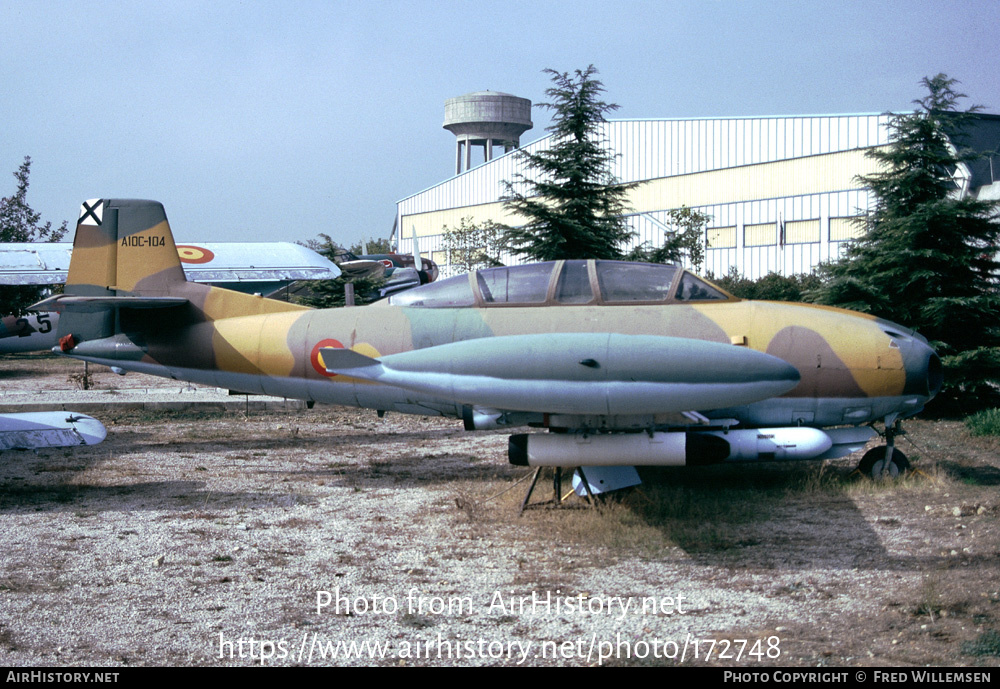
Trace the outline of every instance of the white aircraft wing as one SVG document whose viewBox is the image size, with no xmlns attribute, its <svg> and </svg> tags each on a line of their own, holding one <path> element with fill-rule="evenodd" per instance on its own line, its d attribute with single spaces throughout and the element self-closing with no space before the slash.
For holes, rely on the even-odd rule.
<svg viewBox="0 0 1000 689">
<path fill-rule="evenodd" d="M 212 242 L 206 243 L 176 245 L 187 280 L 204 283 L 277 282 L 334 279 L 340 275 L 340 269 L 332 262 L 308 248 L 291 242 Z M 45 285 L 65 283 L 72 251 L 72 243 L 0 243 L 0 285 Z"/>
<path fill-rule="evenodd" d="M 55 412 L 5 413 L 0 415 L 0 450 L 17 450 L 97 444 L 103 441 L 106 436 L 106 429 L 101 423 L 92 417 L 74 412 Z"/>
</svg>

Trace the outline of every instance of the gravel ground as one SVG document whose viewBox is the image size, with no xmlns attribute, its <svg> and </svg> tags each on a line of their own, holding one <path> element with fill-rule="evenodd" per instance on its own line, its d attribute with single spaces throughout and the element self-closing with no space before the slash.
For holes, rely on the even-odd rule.
<svg viewBox="0 0 1000 689">
<path fill-rule="evenodd" d="M 601 508 L 531 509 L 517 516 L 529 473 L 506 464 L 506 433 L 465 433 L 459 422 L 335 408 L 226 410 L 195 405 L 179 410 L 115 408 L 93 412 L 110 430 L 105 443 L 88 448 L 5 453 L 0 464 L 0 659 L 3 665 L 672 665 L 676 664 L 842 666 L 931 665 L 997 666 L 1000 652 L 1000 538 L 998 534 L 1000 463 L 997 439 L 973 439 L 957 422 L 910 422 L 907 452 L 921 472 L 898 482 L 875 486 L 850 473 L 858 457 L 833 462 L 646 471 L 643 488 Z M 0 398 L 20 393 L 44 402 L 68 386 L 66 362 L 21 357 L 0 364 Z M 177 382 L 100 373 L 95 382 L 161 391 Z M 535 495 L 551 495 L 549 480 Z"/>
</svg>

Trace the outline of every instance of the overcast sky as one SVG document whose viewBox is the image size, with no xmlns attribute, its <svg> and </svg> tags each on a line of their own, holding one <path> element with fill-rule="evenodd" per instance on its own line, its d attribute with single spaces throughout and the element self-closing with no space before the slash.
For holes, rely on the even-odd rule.
<svg viewBox="0 0 1000 689">
<path fill-rule="evenodd" d="M 47 221 L 75 223 L 81 200 L 97 197 L 152 198 L 164 203 L 176 237 L 181 241 L 304 240 L 325 232 L 345 244 L 391 232 L 396 201 L 448 178 L 454 171 L 454 136 L 442 128 L 445 99 L 485 88 L 541 101 L 550 83 L 543 68 L 570 71 L 594 64 L 620 118 L 668 118 L 882 112 L 912 109 L 911 101 L 924 95 L 919 80 L 941 72 L 959 80 L 971 103 L 1000 114 L 997 36 L 1000 3 L 995 0 L 923 1 L 582 1 L 320 1 L 114 2 L 0 0 L 0 196 L 14 193 L 13 173 L 26 155 L 33 157 L 29 202 Z M 547 111 L 536 108 L 523 144 L 545 135 Z"/>
</svg>

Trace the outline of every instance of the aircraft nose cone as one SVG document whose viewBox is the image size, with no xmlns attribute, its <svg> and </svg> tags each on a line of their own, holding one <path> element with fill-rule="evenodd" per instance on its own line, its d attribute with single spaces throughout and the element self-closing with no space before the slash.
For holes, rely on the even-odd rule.
<svg viewBox="0 0 1000 689">
<path fill-rule="evenodd" d="M 903 362 L 906 375 L 904 394 L 913 394 L 932 398 L 940 391 L 943 380 L 942 365 L 940 359 L 932 348 L 925 343 L 914 338 L 902 346 Z"/>
</svg>

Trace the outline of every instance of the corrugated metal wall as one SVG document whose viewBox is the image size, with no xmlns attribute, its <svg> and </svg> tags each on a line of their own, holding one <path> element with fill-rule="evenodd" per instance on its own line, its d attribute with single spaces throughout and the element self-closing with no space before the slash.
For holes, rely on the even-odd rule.
<svg viewBox="0 0 1000 689">
<path fill-rule="evenodd" d="M 707 248 L 705 270 L 721 276 L 733 266 L 752 278 L 774 271 L 784 273 L 806 272 L 818 263 L 839 256 L 845 232 L 840 219 L 861 216 L 869 209 L 869 194 L 856 183 L 855 176 L 873 171 L 873 163 L 854 150 L 887 144 L 887 115 L 837 115 L 831 116 L 674 120 L 623 120 L 607 122 L 603 128 L 609 150 L 618 153 L 613 173 L 623 182 L 644 182 L 631 196 L 636 214 L 629 219 L 638 234 L 636 243 L 661 244 L 668 211 L 686 204 L 712 216 L 709 228 L 734 228 L 735 245 Z M 398 202 L 397 219 L 404 243 L 409 241 L 410 227 L 416 227 L 423 251 L 439 250 L 442 225 L 457 225 L 461 218 L 507 220 L 498 199 L 504 193 L 504 182 L 525 172 L 516 153 L 508 154 Z M 788 236 L 788 223 L 816 223 L 819 240 L 809 241 L 816 233 Z M 524 147 L 531 152 L 549 146 L 549 136 Z M 769 224 L 773 227 L 769 235 L 762 226 Z"/>
</svg>

